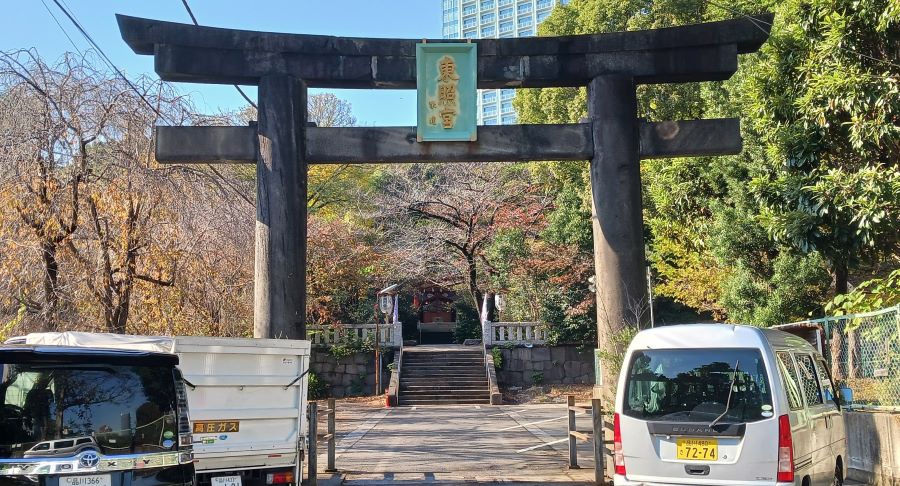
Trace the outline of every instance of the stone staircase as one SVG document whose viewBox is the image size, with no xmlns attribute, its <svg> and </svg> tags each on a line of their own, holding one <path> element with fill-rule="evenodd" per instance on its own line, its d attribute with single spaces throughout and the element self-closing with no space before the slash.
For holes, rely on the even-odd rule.
<svg viewBox="0 0 900 486">
<path fill-rule="evenodd" d="M 465 404 L 490 404 L 490 394 L 483 354 L 481 348 L 443 346 L 437 347 L 422 346 L 404 348 L 400 376 L 399 405 L 442 405 Z"/>
</svg>

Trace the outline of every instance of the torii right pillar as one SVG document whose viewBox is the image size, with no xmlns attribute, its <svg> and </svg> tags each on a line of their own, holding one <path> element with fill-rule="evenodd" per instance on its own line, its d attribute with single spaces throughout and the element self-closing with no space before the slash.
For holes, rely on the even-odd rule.
<svg viewBox="0 0 900 486">
<path fill-rule="evenodd" d="M 594 143 L 594 155 L 590 162 L 590 175 L 592 199 L 592 224 L 594 248 L 598 352 L 623 352 L 622 343 L 614 338 L 624 327 L 643 325 L 649 304 L 645 276 L 645 259 L 642 223 L 639 123 L 637 119 L 636 86 L 632 77 L 623 75 L 605 75 L 594 78 L 589 84 L 587 94 L 588 112 Z M 594 396 L 610 402 L 614 396 L 616 381 L 615 371 L 604 365 L 597 353 L 597 374 Z"/>
</svg>

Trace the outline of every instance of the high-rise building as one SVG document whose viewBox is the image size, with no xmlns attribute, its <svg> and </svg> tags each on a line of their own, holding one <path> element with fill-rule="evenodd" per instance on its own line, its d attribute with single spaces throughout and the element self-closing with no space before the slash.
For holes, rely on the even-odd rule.
<svg viewBox="0 0 900 486">
<path fill-rule="evenodd" d="M 442 0 L 443 24 L 442 34 L 444 39 L 526 37 L 535 36 L 538 25 L 549 16 L 552 9 L 558 4 L 566 4 L 570 0 Z M 492 89 L 478 91 L 478 123 L 486 125 L 505 124 L 515 124 L 516 115 L 511 103 L 515 93 L 515 89 Z"/>
</svg>

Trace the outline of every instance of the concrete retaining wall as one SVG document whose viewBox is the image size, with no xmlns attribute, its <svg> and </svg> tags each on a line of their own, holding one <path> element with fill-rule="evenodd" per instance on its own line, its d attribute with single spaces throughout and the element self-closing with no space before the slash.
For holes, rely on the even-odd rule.
<svg viewBox="0 0 900 486">
<path fill-rule="evenodd" d="M 594 374 L 593 349 L 580 349 L 575 346 L 535 346 L 531 348 L 521 347 L 512 348 L 498 347 L 502 358 L 502 364 L 497 373 L 498 382 L 502 387 L 519 386 L 529 386 L 541 384 L 594 384 Z"/>
<path fill-rule="evenodd" d="M 871 412 L 857 411 L 845 413 L 845 418 L 849 455 L 848 462 L 848 476 L 857 481 L 878 486 L 888 485 L 892 486 L 900 485 L 900 414 L 885 412 Z"/>
<path fill-rule="evenodd" d="M 350 396 L 373 395 L 375 387 L 375 375 L 374 352 L 361 352 L 342 359 L 337 359 L 324 348 L 314 348 L 311 355 L 311 369 L 318 379 L 329 384 L 329 397 L 340 398 Z M 382 388 L 387 390 L 390 378 L 390 373 L 382 372 Z M 385 364 L 393 360 L 393 356 L 386 356 L 382 359 Z"/>
</svg>

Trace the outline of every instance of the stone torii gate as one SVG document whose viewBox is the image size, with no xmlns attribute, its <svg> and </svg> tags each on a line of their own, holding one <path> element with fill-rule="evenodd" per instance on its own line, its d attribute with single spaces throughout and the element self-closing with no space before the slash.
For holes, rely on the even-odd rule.
<svg viewBox="0 0 900 486">
<path fill-rule="evenodd" d="M 305 277 L 307 164 L 490 161 L 590 160 L 599 347 L 607 347 L 613 334 L 635 318 L 628 316 L 636 303 L 646 302 L 645 263 L 641 202 L 640 159 L 649 158 L 740 153 L 742 147 L 738 119 L 647 122 L 637 119 L 636 85 L 725 80 L 737 70 L 737 55 L 756 51 L 767 38 L 771 15 L 653 30 L 589 35 L 475 40 L 478 53 L 477 88 L 565 87 L 587 86 L 589 119 L 579 124 L 478 126 L 477 142 L 416 142 L 416 127 L 314 127 L 307 124 L 307 88 L 416 89 L 416 40 L 357 38 L 259 32 L 205 27 L 117 15 L 122 37 L 136 54 L 155 55 L 155 71 L 165 81 L 259 85 L 259 122 L 247 127 L 158 127 L 156 158 L 163 163 L 244 162 L 257 164 L 257 205 L 254 328 L 255 337 L 305 338 Z"/>
</svg>

